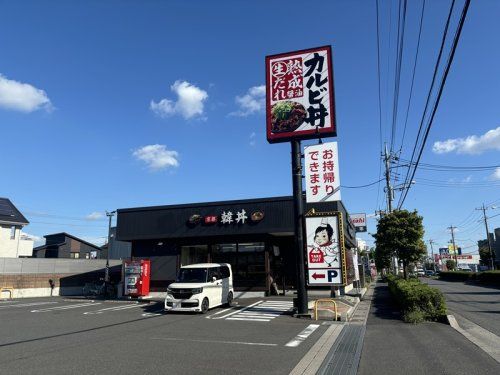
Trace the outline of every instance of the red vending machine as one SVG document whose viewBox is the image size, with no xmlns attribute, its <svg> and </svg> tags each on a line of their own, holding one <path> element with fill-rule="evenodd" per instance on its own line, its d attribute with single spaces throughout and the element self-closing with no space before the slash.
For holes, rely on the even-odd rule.
<svg viewBox="0 0 500 375">
<path fill-rule="evenodd" d="M 150 260 L 144 260 L 124 260 L 124 295 L 126 296 L 137 297 L 146 296 L 149 294 L 150 282 Z"/>
</svg>

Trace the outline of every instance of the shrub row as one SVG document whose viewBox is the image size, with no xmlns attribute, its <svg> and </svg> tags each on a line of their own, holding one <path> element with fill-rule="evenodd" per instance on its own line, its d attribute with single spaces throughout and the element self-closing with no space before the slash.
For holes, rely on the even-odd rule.
<svg viewBox="0 0 500 375">
<path fill-rule="evenodd" d="M 401 309 L 403 313 L 403 318 L 405 322 L 418 323 L 425 320 L 434 321 L 443 319 L 446 314 L 446 306 L 443 294 L 439 289 L 429 287 L 427 284 L 423 284 L 417 279 L 406 280 L 393 276 L 387 276 L 390 291 Z"/>
<path fill-rule="evenodd" d="M 439 278 L 444 280 L 451 281 L 467 281 L 475 278 L 475 273 L 462 271 L 443 271 L 439 273 Z"/>
<path fill-rule="evenodd" d="M 445 272 L 441 272 L 439 275 L 440 279 L 451 281 L 472 281 L 491 285 L 500 286 L 500 271 L 488 271 L 476 273 L 459 271 L 449 271 Z"/>
</svg>

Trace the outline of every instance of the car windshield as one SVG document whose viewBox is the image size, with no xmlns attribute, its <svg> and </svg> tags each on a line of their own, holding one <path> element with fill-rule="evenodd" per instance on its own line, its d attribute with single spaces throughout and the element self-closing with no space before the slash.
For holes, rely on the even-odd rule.
<svg viewBox="0 0 500 375">
<path fill-rule="evenodd" d="M 207 278 L 207 268 L 181 268 L 176 281 L 182 283 L 202 283 L 206 282 Z"/>
</svg>

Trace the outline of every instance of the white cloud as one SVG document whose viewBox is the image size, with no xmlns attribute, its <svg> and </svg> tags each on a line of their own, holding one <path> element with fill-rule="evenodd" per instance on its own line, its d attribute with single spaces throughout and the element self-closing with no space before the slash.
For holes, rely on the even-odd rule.
<svg viewBox="0 0 500 375">
<path fill-rule="evenodd" d="M 101 212 L 93 212 L 85 217 L 87 218 L 85 219 L 90 220 L 98 220 L 103 218 L 104 216 L 105 215 Z"/>
<path fill-rule="evenodd" d="M 107 237 L 105 236 L 98 237 L 86 236 L 81 236 L 80 238 L 84 239 L 83 240 L 93 244 L 100 247 L 100 246 L 104 245 L 107 241 Z"/>
<path fill-rule="evenodd" d="M 25 232 L 22 232 L 21 235 L 26 237 L 32 240 L 36 243 L 41 243 L 45 241 L 45 238 L 35 235 L 30 234 Z"/>
<path fill-rule="evenodd" d="M 249 137 L 249 145 L 253 147 L 254 145 L 255 147 L 256 141 L 256 133 L 254 132 L 252 132 Z"/>
<path fill-rule="evenodd" d="M 177 96 L 177 100 L 175 101 L 166 98 L 162 99 L 158 102 L 151 100 L 150 104 L 150 108 L 154 113 L 163 118 L 178 114 L 182 115 L 186 119 L 190 119 L 198 116 L 202 116 L 204 112 L 204 103 L 208 98 L 208 93 L 186 81 L 177 80 L 171 87 L 171 89 Z"/>
<path fill-rule="evenodd" d="M 500 167 L 498 168 L 496 168 L 494 172 L 490 177 L 492 180 L 500 180 Z"/>
<path fill-rule="evenodd" d="M 496 150 L 500 151 L 500 127 L 491 130 L 480 136 L 473 135 L 463 138 L 449 139 L 445 141 L 436 141 L 433 146 L 433 151 L 438 154 L 442 154 L 446 153 L 455 152 L 459 154 L 479 154 L 485 151 L 492 150 Z"/>
<path fill-rule="evenodd" d="M 146 163 L 147 167 L 152 171 L 157 171 L 171 167 L 179 167 L 178 152 L 174 151 L 167 150 L 165 145 L 155 144 L 145 146 L 133 151 L 133 156 L 137 159 Z"/>
<path fill-rule="evenodd" d="M 17 81 L 8 79 L 4 76 L 0 74 L 0 107 L 6 109 L 29 113 L 37 110 L 44 109 L 49 112 L 53 109 L 51 102 L 44 91 L 26 83 L 22 83 Z"/>
<path fill-rule="evenodd" d="M 265 102 L 266 88 L 264 84 L 260 86 L 255 86 L 250 88 L 245 95 L 241 96 L 236 96 L 235 101 L 239 105 L 239 110 L 231 113 L 229 115 L 245 117 L 257 113 L 263 113 L 265 109 Z"/>
</svg>

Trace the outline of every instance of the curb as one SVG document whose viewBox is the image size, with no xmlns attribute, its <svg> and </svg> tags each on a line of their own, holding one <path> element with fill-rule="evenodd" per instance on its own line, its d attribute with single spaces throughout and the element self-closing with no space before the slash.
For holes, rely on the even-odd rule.
<svg viewBox="0 0 500 375">
<path fill-rule="evenodd" d="M 446 315 L 447 321 L 450 326 L 490 356 L 497 362 L 500 363 L 500 341 L 498 336 L 474 323 L 469 321 L 471 325 L 472 324 L 478 328 L 470 329 L 463 329 L 459 324 L 456 319 L 454 315 L 450 314 Z M 475 331 L 475 334 L 471 333 Z"/>
</svg>

